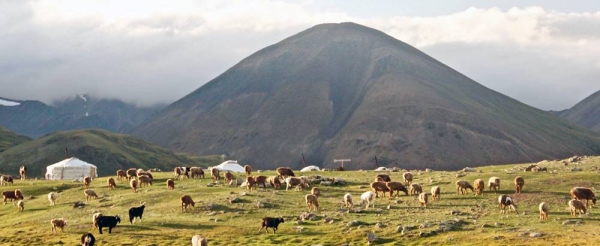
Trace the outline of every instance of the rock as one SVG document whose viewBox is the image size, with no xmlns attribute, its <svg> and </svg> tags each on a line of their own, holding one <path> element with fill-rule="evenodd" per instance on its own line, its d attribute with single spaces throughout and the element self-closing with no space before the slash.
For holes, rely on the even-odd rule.
<svg viewBox="0 0 600 246">
<path fill-rule="evenodd" d="M 419 227 L 420 228 L 426 228 L 430 226 L 430 224 L 426 222 L 426 223 L 421 224 Z"/>
<path fill-rule="evenodd" d="M 402 226 L 398 226 L 396 229 L 396 232 L 400 232 L 404 229 L 403 228 Z"/>
<path fill-rule="evenodd" d="M 342 243 L 344 244 L 339 244 L 339 246 L 349 246 L 349 244 L 347 243 Z"/>
<path fill-rule="evenodd" d="M 340 178 L 334 178 L 333 183 L 333 184 L 338 185 L 345 185 L 346 183 L 347 182 Z"/>
<path fill-rule="evenodd" d="M 305 228 L 302 226 L 295 226 L 297 227 L 293 227 L 292 229 L 298 231 L 299 232 L 303 232 L 301 231 Z"/>
<path fill-rule="evenodd" d="M 245 196 L 248 194 L 246 192 L 242 192 L 241 191 L 240 196 Z"/>
<path fill-rule="evenodd" d="M 205 186 L 208 187 L 214 187 L 214 184 L 213 183 L 209 183 Z"/>
<path fill-rule="evenodd" d="M 579 167 L 574 167 L 576 168 L 571 169 L 572 172 L 577 171 L 583 171 L 583 169 Z"/>
<path fill-rule="evenodd" d="M 420 232 L 419 235 L 419 237 L 427 237 L 428 235 L 428 233 L 424 232 Z"/>
<path fill-rule="evenodd" d="M 263 208 L 265 206 L 264 203 L 260 202 L 262 201 L 257 201 L 256 205 L 258 209 L 259 208 Z"/>
<path fill-rule="evenodd" d="M 498 227 L 503 226 L 503 223 L 496 222 L 495 221 L 494 226 Z"/>
<path fill-rule="evenodd" d="M 505 237 L 498 235 L 496 235 L 491 238 L 495 240 L 500 240 L 504 238 Z"/>
<path fill-rule="evenodd" d="M 492 226 L 488 224 L 483 224 L 479 227 L 484 228 L 489 228 Z"/>
<path fill-rule="evenodd" d="M 241 200 L 237 197 L 230 197 L 229 202 L 231 204 L 235 203 L 239 203 Z"/>
<path fill-rule="evenodd" d="M 305 221 L 303 220 L 308 220 L 315 217 L 315 214 L 305 212 L 299 215 L 299 219 Z"/>
<path fill-rule="evenodd" d="M 379 222 L 377 223 L 376 223 L 375 227 L 380 228 L 386 227 L 385 226 L 383 223 Z"/>
<path fill-rule="evenodd" d="M 73 208 L 83 208 L 85 205 L 86 204 L 80 201 L 78 201 L 73 204 Z"/>
<path fill-rule="evenodd" d="M 361 223 L 357 220 L 354 220 L 349 222 L 348 221 L 347 226 L 351 227 L 359 225 Z"/>
<path fill-rule="evenodd" d="M 215 204 L 211 203 L 210 203 L 206 205 L 206 209 L 208 210 L 212 210 L 217 206 Z"/>
<path fill-rule="evenodd" d="M 583 222 L 579 220 L 567 220 L 563 222 L 562 225 L 568 225 L 579 224 L 583 224 Z"/>
<path fill-rule="evenodd" d="M 354 208 L 352 211 L 355 213 L 362 213 L 363 212 L 362 208 Z"/>
<path fill-rule="evenodd" d="M 360 188 L 358 189 L 363 189 L 368 188 L 368 186 L 362 185 L 358 187 Z"/>
<path fill-rule="evenodd" d="M 297 225 L 301 225 L 304 224 L 304 221 L 300 220 L 297 220 L 296 223 Z"/>
<path fill-rule="evenodd" d="M 367 236 L 367 240 L 368 244 L 370 244 L 376 241 L 377 241 L 377 236 L 373 233 L 368 233 Z"/>
<path fill-rule="evenodd" d="M 330 223 L 330 225 L 333 221 L 333 218 L 331 218 L 327 217 L 329 218 L 324 218 L 324 222 L 326 223 Z"/>
<path fill-rule="evenodd" d="M 404 202 L 403 201 L 399 199 L 395 201 L 396 204 L 400 204 Z"/>
<path fill-rule="evenodd" d="M 541 233 L 537 232 L 533 232 L 528 235 L 531 237 L 540 237 L 543 235 Z"/>
<path fill-rule="evenodd" d="M 458 173 L 455 175 L 456 177 L 457 178 L 466 176 L 466 173 Z"/>
<path fill-rule="evenodd" d="M 331 186 L 332 184 L 332 182 L 330 181 L 323 181 L 322 180 L 321 185 L 327 186 Z"/>
<path fill-rule="evenodd" d="M 450 212 L 450 215 L 459 215 L 462 213 L 458 210 L 454 210 Z"/>
</svg>

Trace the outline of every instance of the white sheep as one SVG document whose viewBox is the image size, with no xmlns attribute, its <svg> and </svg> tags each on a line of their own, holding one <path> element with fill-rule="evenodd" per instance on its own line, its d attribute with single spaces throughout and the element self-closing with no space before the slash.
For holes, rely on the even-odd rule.
<svg viewBox="0 0 600 246">
<path fill-rule="evenodd" d="M 366 203 L 365 209 L 366 208 L 367 208 L 372 204 L 373 209 L 375 205 L 375 200 L 376 196 L 375 193 L 371 191 L 366 191 L 368 192 L 364 192 L 361 196 L 361 205 Z"/>
<path fill-rule="evenodd" d="M 206 238 L 199 235 L 195 235 L 194 237 L 193 235 L 191 242 L 192 240 L 192 246 L 207 246 L 207 240 Z"/>
<path fill-rule="evenodd" d="M 348 208 L 352 208 L 353 206 L 352 195 L 350 193 L 346 193 L 343 198 L 343 201 L 346 207 Z"/>
<path fill-rule="evenodd" d="M 50 192 L 48 195 L 48 199 L 50 203 L 51 206 L 55 206 L 56 200 L 60 195 L 59 194 L 59 193 L 54 192 Z"/>
<path fill-rule="evenodd" d="M 544 202 L 542 202 L 539 204 L 540 220 L 546 220 L 548 217 L 549 210 L 549 206 Z"/>
</svg>

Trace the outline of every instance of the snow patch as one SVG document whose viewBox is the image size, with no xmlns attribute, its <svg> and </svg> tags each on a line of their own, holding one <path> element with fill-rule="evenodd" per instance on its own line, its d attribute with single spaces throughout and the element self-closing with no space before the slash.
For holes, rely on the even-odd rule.
<svg viewBox="0 0 600 246">
<path fill-rule="evenodd" d="M 0 99 L 0 106 L 16 106 L 20 105 L 20 103 L 6 100 Z"/>
<path fill-rule="evenodd" d="M 80 94 L 81 95 L 77 95 L 85 102 L 87 102 L 87 98 L 85 96 Z"/>
<path fill-rule="evenodd" d="M 87 111 L 85 115 L 87 118 L 89 115 L 89 113 Z"/>
</svg>

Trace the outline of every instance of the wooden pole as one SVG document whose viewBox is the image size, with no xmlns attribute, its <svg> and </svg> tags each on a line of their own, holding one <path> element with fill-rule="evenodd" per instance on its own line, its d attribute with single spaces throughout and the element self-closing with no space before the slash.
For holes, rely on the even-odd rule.
<svg viewBox="0 0 600 246">
<path fill-rule="evenodd" d="M 306 163 L 305 158 L 302 152 L 302 156 L 303 166 L 306 167 Z"/>
<path fill-rule="evenodd" d="M 380 167 L 379 166 L 378 161 L 376 156 L 375 155 L 375 160 L 376 168 Z"/>
</svg>

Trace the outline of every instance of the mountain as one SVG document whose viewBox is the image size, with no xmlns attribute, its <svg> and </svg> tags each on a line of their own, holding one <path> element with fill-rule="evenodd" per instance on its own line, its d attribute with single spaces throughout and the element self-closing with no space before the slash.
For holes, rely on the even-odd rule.
<svg viewBox="0 0 600 246">
<path fill-rule="evenodd" d="M 22 136 L 15 133 L 4 128 L 0 127 L 0 152 L 2 152 L 9 148 L 13 147 L 31 140 L 31 139 L 25 136 Z"/>
<path fill-rule="evenodd" d="M 600 132 L 600 91 L 598 91 L 589 96 L 571 108 L 563 111 L 558 112 L 560 116 L 568 120 L 576 123 L 586 127 L 596 132 Z"/>
<path fill-rule="evenodd" d="M 66 158 L 65 147 L 69 155 L 94 164 L 98 167 L 98 175 L 113 175 L 119 169 L 125 169 L 134 167 L 143 169 L 158 168 L 169 172 L 176 166 L 206 166 L 220 163 L 221 158 L 217 156 L 201 160 L 210 163 L 203 163 L 188 156 L 177 154 L 151 143 L 126 135 L 113 133 L 103 130 L 78 130 L 54 133 L 19 145 L 0 153 L 0 173 L 10 173 L 16 175 L 18 168 L 22 165 L 26 165 L 34 177 L 44 177 L 46 166 L 57 162 Z"/>
<path fill-rule="evenodd" d="M 380 165 L 409 168 L 457 169 L 467 166 L 528 162 L 579 155 L 600 153 L 600 135 L 551 114 L 526 105 L 483 86 L 409 45 L 376 30 L 352 23 L 317 25 L 251 55 L 203 86 L 174 103 L 134 129 L 131 134 L 177 151 L 199 154 L 224 154 L 262 168 L 281 166 L 301 167 L 301 153 L 305 154 L 308 163 L 328 167 L 335 167 L 333 159 L 345 158 L 352 159 L 347 168 L 374 169 L 374 156 L 378 157 Z"/>
<path fill-rule="evenodd" d="M 165 105 L 160 105 L 149 107 L 141 107 L 113 99 L 99 99 L 85 95 L 78 96 L 53 102 L 53 106 L 47 105 L 41 102 L 32 100 L 23 101 L 6 99 L 0 99 L 6 102 L 13 102 L 12 105 L 6 104 L 0 104 L 0 125 L 5 127 L 20 134 L 35 138 L 42 136 L 49 133 L 60 131 L 92 128 L 105 129 L 113 132 L 122 133 L 127 132 L 156 112 L 165 107 Z"/>
</svg>

